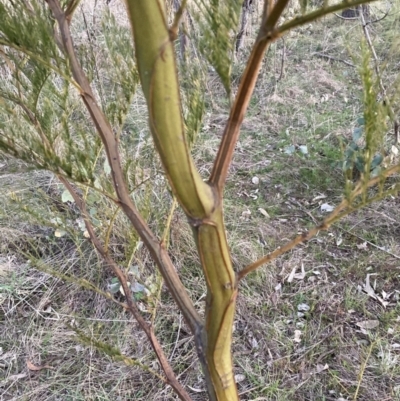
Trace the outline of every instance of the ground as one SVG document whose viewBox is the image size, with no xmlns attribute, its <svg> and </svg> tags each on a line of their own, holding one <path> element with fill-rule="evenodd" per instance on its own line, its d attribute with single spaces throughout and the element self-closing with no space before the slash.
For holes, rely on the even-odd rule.
<svg viewBox="0 0 400 401">
<path fill-rule="evenodd" d="M 317 236 L 248 276 L 241 284 L 235 321 L 233 347 L 236 379 L 242 400 L 340 400 L 379 401 L 400 400 L 400 197 L 393 195 L 345 218 Z M 113 278 L 81 233 L 56 237 L 54 227 L 41 221 L 42 211 L 35 216 L 23 214 L 21 204 L 73 221 L 77 216 L 73 204 L 62 202 L 60 186 L 50 173 L 30 170 L 28 166 L 4 156 L 0 161 L 1 204 L 0 223 L 0 400 L 175 400 L 172 391 L 150 372 L 159 370 L 148 342 L 135 321 L 117 305 L 89 290 L 88 281 L 107 291 Z M 358 20 L 347 21 L 334 16 L 299 29 L 270 48 L 246 118 L 230 173 L 225 198 L 226 225 L 234 266 L 238 270 L 322 221 L 330 207 L 340 202 L 344 189 L 343 155 L 363 112 L 360 73 L 360 45 L 363 34 Z M 195 400 L 205 400 L 204 383 L 188 329 L 165 287 L 161 286 L 155 321 L 156 332 L 175 371 Z M 217 77 L 211 72 L 208 82 L 207 114 L 193 152 L 204 178 L 209 174 L 228 112 L 227 103 Z M 172 219 L 170 251 L 181 277 L 200 311 L 204 310 L 205 287 L 190 231 L 179 208 Z M 158 293 L 159 280 L 153 264 L 124 219 L 119 216 L 118 225 L 110 244 L 115 258 L 124 265 L 134 253 L 134 269 L 153 294 Z M 387 18 L 373 25 L 372 34 L 379 59 L 386 62 L 382 80 L 390 89 L 395 87 L 399 53 L 395 36 L 399 26 L 397 4 Z M 170 206 L 170 195 L 165 191 L 159 196 L 147 195 L 156 205 L 147 215 L 157 232 Z M 234 84 L 236 88 L 254 32 L 250 31 L 233 70 Z M 398 162 L 394 135 L 389 124 L 384 143 L 389 163 Z M 150 321 L 155 301 L 144 297 L 138 300 L 143 313 Z M 136 106 L 131 120 L 144 125 L 143 109 Z M 136 365 L 118 360 L 115 349 L 136 361 Z M 381 18 L 384 6 L 379 3 L 372 11 L 372 18 Z M 400 179 L 395 176 L 385 181 L 388 188 Z M 103 213 L 113 215 L 110 205 Z"/>
</svg>

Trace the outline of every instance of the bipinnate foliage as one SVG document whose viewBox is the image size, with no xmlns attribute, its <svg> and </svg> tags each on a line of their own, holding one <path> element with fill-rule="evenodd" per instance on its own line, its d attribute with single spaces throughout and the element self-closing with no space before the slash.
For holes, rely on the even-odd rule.
<svg viewBox="0 0 400 401">
<path fill-rule="evenodd" d="M 228 95 L 230 94 L 231 88 L 231 70 L 233 59 L 233 53 L 238 26 L 239 17 L 242 4 L 242 0 L 195 0 L 196 7 L 193 6 L 193 15 L 198 23 L 199 31 L 198 47 L 201 53 L 218 74 Z"/>
<path fill-rule="evenodd" d="M 190 56 L 177 61 L 175 43 L 179 17 L 169 26 L 164 2 L 160 0 L 130 0 L 126 2 L 132 31 L 118 22 L 110 12 L 104 12 L 101 33 L 92 32 L 83 13 L 80 18 L 76 13 L 79 1 L 34 0 L 18 3 L 12 2 L 0 3 L 0 130 L 0 150 L 36 168 L 53 172 L 64 187 L 64 201 L 76 204 L 74 212 L 80 216 L 79 225 L 105 263 L 119 280 L 126 302 L 120 302 L 111 295 L 77 280 L 78 284 L 104 295 L 131 313 L 144 331 L 159 361 L 165 382 L 184 400 L 190 400 L 190 396 L 175 376 L 150 323 L 146 321 L 136 304 L 124 270 L 118 264 L 110 246 L 110 239 L 118 229 L 116 222 L 121 214 L 137 230 L 127 240 L 129 250 L 124 261 L 128 270 L 139 247 L 139 236 L 146 246 L 191 330 L 205 377 L 210 400 L 231 401 L 239 399 L 234 379 L 231 352 L 232 329 L 239 283 L 247 274 L 314 236 L 354 210 L 399 191 L 399 184 L 385 186 L 387 178 L 400 170 L 399 164 L 376 170 L 376 155 L 383 152 L 383 141 L 388 113 L 384 106 L 376 102 L 378 91 L 377 81 L 370 66 L 369 51 L 364 45 L 361 73 L 364 90 L 363 132 L 355 139 L 365 141 L 348 163 L 346 170 L 362 159 L 361 179 L 356 182 L 347 176 L 343 200 L 323 222 L 262 258 L 235 273 L 225 231 L 223 208 L 224 186 L 241 126 L 255 86 L 265 52 L 272 42 L 291 29 L 343 8 L 365 2 L 358 0 L 330 5 L 325 1 L 322 8 L 307 13 L 307 3 L 302 1 L 301 14 L 279 26 L 280 17 L 288 5 L 289 0 L 265 1 L 260 29 L 235 97 L 231 99 L 231 70 L 234 46 L 242 0 L 196 0 L 188 2 L 186 10 L 197 21 L 188 34 L 192 45 L 186 50 Z M 175 205 L 168 214 L 165 206 L 158 211 L 150 191 L 143 195 L 149 187 L 147 167 L 152 168 L 153 179 L 151 185 L 168 182 L 174 196 L 187 216 L 195 240 L 207 287 L 206 317 L 200 316 L 174 267 L 168 251 L 168 232 Z M 217 73 L 231 105 L 230 114 L 209 181 L 205 182 L 191 157 L 191 148 L 201 127 L 205 106 L 205 85 L 209 66 Z M 143 156 L 143 130 L 151 134 L 165 172 L 161 176 L 158 161 Z M 147 129 L 132 119 L 131 109 L 134 96 L 141 101 L 148 123 Z M 96 342 L 95 346 L 119 360 L 134 364 L 111 346 Z M 77 31 L 86 33 L 87 41 L 74 36 Z M 159 224 L 159 216 L 168 215 L 165 224 Z M 83 333 L 78 333 L 84 341 L 88 340 Z M 140 82 L 141 92 L 136 93 Z"/>
<path fill-rule="evenodd" d="M 197 135 L 200 131 L 205 110 L 205 77 L 204 68 L 206 63 L 202 59 L 198 58 L 196 60 L 189 63 L 185 61 L 182 67 L 182 90 L 182 101 L 184 118 L 187 138 L 189 146 L 195 143 Z"/>
<path fill-rule="evenodd" d="M 98 165 L 102 166 L 102 144 L 82 103 L 72 76 L 69 63 L 56 41 L 55 22 L 50 16 L 48 8 L 39 2 L 32 2 L 32 10 L 28 10 L 23 6 L 13 7 L 0 4 L 0 17 L 2 21 L 2 34 L 0 40 L 2 47 L 0 58 L 5 79 L 0 80 L 0 94 L 2 101 L 0 122 L 2 130 L 0 145 L 4 151 L 41 169 L 45 169 L 69 177 L 74 181 L 94 185 L 98 171 Z M 80 44 L 79 60 L 89 77 L 100 98 L 106 92 L 107 100 L 104 104 L 104 110 L 117 135 L 121 134 L 138 81 L 138 76 L 135 64 L 130 30 L 118 24 L 112 14 L 108 12 L 103 15 L 103 40 L 89 41 L 89 45 Z"/>
</svg>

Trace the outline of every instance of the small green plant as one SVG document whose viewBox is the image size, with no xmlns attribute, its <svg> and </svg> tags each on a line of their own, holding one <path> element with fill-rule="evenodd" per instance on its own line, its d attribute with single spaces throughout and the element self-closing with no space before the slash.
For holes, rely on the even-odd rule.
<svg viewBox="0 0 400 401">
<path fill-rule="evenodd" d="M 355 175 L 356 177 L 364 173 L 365 169 L 368 168 L 372 177 L 378 176 L 381 171 L 381 165 L 384 159 L 381 153 L 374 154 L 370 163 L 368 163 L 368 149 L 364 139 L 365 131 L 365 121 L 364 117 L 358 117 L 356 126 L 353 130 L 352 135 L 352 139 L 344 151 L 344 160 L 342 166 L 342 168 L 346 175 L 353 177 L 354 173 L 354 167 L 357 171 L 359 173 Z"/>
</svg>

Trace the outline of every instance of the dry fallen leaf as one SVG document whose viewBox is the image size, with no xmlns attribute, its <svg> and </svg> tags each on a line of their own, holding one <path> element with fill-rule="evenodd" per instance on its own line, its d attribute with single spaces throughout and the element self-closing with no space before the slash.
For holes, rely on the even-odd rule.
<svg viewBox="0 0 400 401">
<path fill-rule="evenodd" d="M 252 401 L 267 401 L 269 400 L 265 397 L 258 397 L 255 399 L 249 400 Z"/>
<path fill-rule="evenodd" d="M 251 216 L 251 212 L 248 208 L 246 211 L 245 209 L 242 213 L 242 218 L 245 218 L 246 219 L 250 217 Z"/>
<path fill-rule="evenodd" d="M 365 320 L 367 321 L 362 321 L 355 324 L 362 329 L 371 329 L 375 328 L 379 326 L 379 321 L 377 320 Z"/>
<path fill-rule="evenodd" d="M 305 303 L 302 303 L 297 306 L 298 311 L 308 311 L 310 310 L 310 306 L 309 305 Z"/>
<path fill-rule="evenodd" d="M 313 204 L 314 203 L 318 201 L 318 200 L 325 199 L 327 196 L 323 194 L 320 195 L 315 197 L 312 199 Z"/>
<path fill-rule="evenodd" d="M 258 348 L 258 341 L 253 337 L 250 342 L 253 349 L 254 348 Z"/>
<path fill-rule="evenodd" d="M 287 279 L 287 282 L 291 283 L 293 281 L 297 267 L 294 267 L 289 275 Z"/>
<path fill-rule="evenodd" d="M 0 277 L 8 275 L 12 270 L 11 262 L 10 258 L 7 263 L 3 263 L 3 260 L 0 260 Z"/>
<path fill-rule="evenodd" d="M 315 373 L 320 373 L 325 370 L 329 369 L 329 365 L 327 364 L 323 365 L 321 364 L 317 364 L 315 371 Z"/>
<path fill-rule="evenodd" d="M 372 274 L 367 274 L 366 281 L 365 285 L 362 288 L 365 293 L 367 293 L 367 295 L 376 300 L 378 300 L 385 308 L 388 304 L 389 306 L 389 302 L 384 300 L 385 299 L 385 295 L 383 300 L 379 295 L 377 295 L 374 289 L 370 284 L 370 276 L 375 276 L 378 274 L 374 273 L 370 273 Z"/>
<path fill-rule="evenodd" d="M 38 366 L 32 363 L 31 361 L 27 360 L 26 363 L 28 369 L 32 371 L 39 371 L 43 369 L 52 369 L 52 367 L 48 365 Z"/>
<path fill-rule="evenodd" d="M 357 244 L 356 247 L 360 250 L 366 250 L 368 249 L 368 245 L 367 242 L 365 242 L 361 244 Z"/>
<path fill-rule="evenodd" d="M 43 368 L 38 366 L 37 366 L 33 364 L 33 363 L 28 360 L 27 360 L 26 364 L 27 364 L 28 369 L 32 371 L 39 371 Z"/>
<path fill-rule="evenodd" d="M 241 374 L 236 374 L 235 377 L 235 382 L 238 383 L 243 381 L 244 379 L 245 381 L 245 375 Z"/>
<path fill-rule="evenodd" d="M 270 218 L 270 216 L 266 210 L 262 208 L 258 208 L 258 211 L 267 218 Z"/>
<path fill-rule="evenodd" d="M 187 386 L 188 388 L 194 392 L 199 393 L 206 392 L 206 390 L 204 389 L 200 389 L 192 387 L 188 385 Z"/>
<path fill-rule="evenodd" d="M 304 267 L 304 266 L 303 262 L 301 265 L 301 273 L 295 274 L 294 278 L 299 280 L 303 280 L 305 278 L 306 274 Z"/>
<path fill-rule="evenodd" d="M 301 342 L 301 338 L 302 332 L 299 330 L 295 330 L 294 333 L 294 337 L 293 341 L 299 343 Z"/>
<path fill-rule="evenodd" d="M 16 381 L 20 379 L 24 378 L 28 375 L 25 373 L 21 373 L 19 374 L 11 375 L 6 378 L 5 380 L 1 381 L 0 382 L 0 387 L 2 387 L 8 382 L 12 381 Z"/>
<path fill-rule="evenodd" d="M 301 267 L 301 273 L 298 273 L 296 274 L 297 267 L 294 267 L 287 279 L 287 283 L 288 281 L 289 283 L 293 281 L 293 279 L 303 280 L 305 278 L 306 274 L 304 267 L 304 265 L 302 262 Z"/>
<path fill-rule="evenodd" d="M 123 288 L 122 285 L 121 285 L 119 289 L 119 290 L 124 297 L 125 295 L 125 293 Z M 131 284 L 130 282 L 127 282 L 127 283 L 128 288 Z"/>
<path fill-rule="evenodd" d="M 334 210 L 334 206 L 327 204 L 329 203 L 325 203 L 321 205 L 321 211 L 324 212 L 332 212 Z"/>
</svg>

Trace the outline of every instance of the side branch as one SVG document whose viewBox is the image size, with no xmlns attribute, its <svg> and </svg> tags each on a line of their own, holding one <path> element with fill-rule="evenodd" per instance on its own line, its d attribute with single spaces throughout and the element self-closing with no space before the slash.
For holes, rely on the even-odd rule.
<svg viewBox="0 0 400 401">
<path fill-rule="evenodd" d="M 97 236 L 89 219 L 85 203 L 67 180 L 61 176 L 57 176 L 59 180 L 68 190 L 82 214 L 85 224 L 86 229 L 94 246 L 103 259 L 117 277 L 124 291 L 127 302 L 128 309 L 145 333 L 150 343 L 165 374 L 167 381 L 179 396 L 181 400 L 190 401 L 191 399 L 189 395 L 179 382 L 174 373 L 151 326 L 144 320 L 133 299 L 131 291 L 128 285 L 127 279 L 124 273 L 119 267 L 112 257 L 108 253 Z"/>
<path fill-rule="evenodd" d="M 239 281 L 262 265 L 270 262 L 285 253 L 289 251 L 298 245 L 307 241 L 314 237 L 320 231 L 325 231 L 329 229 L 332 224 L 349 214 L 363 207 L 367 204 L 383 199 L 387 195 L 398 192 L 400 188 L 399 184 L 390 190 L 383 192 L 383 191 L 376 196 L 368 199 L 366 202 L 361 202 L 360 205 L 353 207 L 352 203 L 354 199 L 362 193 L 365 189 L 380 183 L 388 177 L 400 171 L 400 165 L 396 165 L 382 173 L 381 175 L 370 180 L 366 184 L 359 182 L 348 198 L 343 200 L 327 218 L 319 225 L 314 227 L 307 232 L 297 236 L 291 241 L 283 246 L 278 248 L 256 261 L 247 266 L 237 274 L 238 280 Z"/>
<path fill-rule="evenodd" d="M 344 9 L 363 4 L 370 3 L 377 0 L 355 0 L 347 1 L 345 0 L 340 3 L 327 7 L 321 8 L 309 13 L 304 15 L 298 16 L 287 22 L 283 24 L 275 30 L 277 34 L 282 34 L 291 30 L 297 27 L 314 21 L 322 17 L 335 12 L 340 11 Z"/>
<path fill-rule="evenodd" d="M 294 18 L 294 19 L 276 28 L 276 25 L 282 13 L 288 4 L 288 0 L 278 0 L 272 10 L 270 10 L 270 0 L 265 0 L 264 14 L 259 34 L 242 77 L 240 85 L 226 126 L 224 131 L 222 140 L 217 154 L 209 181 L 216 187 L 218 192 L 222 193 L 238 138 L 240 133 L 240 127 L 242 123 L 260 71 L 263 56 L 270 44 L 284 33 L 298 26 L 311 22 L 328 14 L 337 11 L 350 7 L 371 2 L 376 0 L 361 0 L 345 1 L 328 7 L 322 8 L 308 14 Z"/>
<path fill-rule="evenodd" d="M 341 211 L 348 206 L 348 200 L 343 200 L 340 205 L 336 208 L 328 218 L 323 221 L 320 225 L 316 226 L 307 232 L 299 235 L 291 241 L 283 246 L 278 248 L 272 252 L 258 260 L 247 266 L 242 270 L 238 274 L 238 281 L 244 278 L 244 277 L 264 264 L 268 263 L 297 246 L 299 244 L 307 241 L 316 235 L 319 231 L 328 230 L 332 223 L 333 223 L 341 217 Z"/>
<path fill-rule="evenodd" d="M 111 170 L 114 187 L 118 199 L 118 203 L 149 250 L 161 273 L 171 294 L 182 312 L 193 334 L 201 330 L 203 323 L 178 275 L 174 266 L 166 250 L 161 244 L 137 210 L 131 198 L 125 181 L 117 142 L 110 124 L 98 104 L 89 82 L 79 62 L 74 49 L 69 25 L 66 14 L 61 7 L 59 0 L 46 0 L 58 24 L 64 49 L 70 62 L 73 77 L 80 87 L 80 94 L 101 139 L 104 145 Z"/>
<path fill-rule="evenodd" d="M 274 35 L 273 31 L 278 20 L 289 0 L 278 0 L 274 7 L 268 15 L 264 15 L 259 34 L 253 47 L 248 63 L 241 79 L 240 85 L 230 114 L 214 164 L 212 172 L 209 180 L 211 184 L 215 186 L 219 194 L 222 194 L 229 168 L 240 132 L 240 129 L 252 95 L 255 87 L 265 52 L 271 43 L 279 37 L 279 35 Z M 269 0 L 265 0 L 270 4 Z"/>
</svg>

